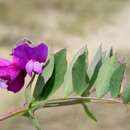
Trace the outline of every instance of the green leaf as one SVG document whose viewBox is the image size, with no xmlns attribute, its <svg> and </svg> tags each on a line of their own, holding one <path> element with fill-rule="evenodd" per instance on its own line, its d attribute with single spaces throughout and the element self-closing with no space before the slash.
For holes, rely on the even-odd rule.
<svg viewBox="0 0 130 130">
<path fill-rule="evenodd" d="M 30 111 L 28 111 L 23 114 L 23 116 L 27 118 L 31 121 L 33 126 L 38 130 L 42 130 L 42 129 L 38 120 L 32 111 L 28 110 Z"/>
<path fill-rule="evenodd" d="M 97 120 L 91 111 L 90 111 L 85 103 L 82 103 L 83 108 L 85 111 L 88 117 L 90 117 L 93 121 L 97 122 Z"/>
<path fill-rule="evenodd" d="M 43 74 L 39 75 L 34 89 L 33 96 L 35 99 L 36 100 L 40 100 L 42 96 L 40 95 L 42 95 L 43 87 L 45 86 L 45 82 L 47 82 L 52 75 L 53 74 L 54 66 L 54 57 L 52 54 L 47 62 L 45 67 L 44 70 Z"/>
<path fill-rule="evenodd" d="M 113 55 L 113 48 L 111 47 L 106 53 L 106 58 L 114 56 Z"/>
<path fill-rule="evenodd" d="M 130 101 L 130 83 L 129 83 L 124 90 L 122 96 L 124 104 L 125 103 L 129 103 Z"/>
<path fill-rule="evenodd" d="M 74 89 L 73 90 L 72 76 L 72 63 L 68 68 L 66 74 L 65 72 L 64 84 L 63 82 L 64 90 L 64 95 L 65 97 L 70 95 L 73 91 Z"/>
<path fill-rule="evenodd" d="M 110 85 L 111 79 L 116 67 L 118 66 L 118 64 L 115 56 L 110 57 L 112 58 L 107 58 L 104 63 L 101 67 L 98 74 L 97 79 L 95 83 L 96 89 L 96 93 L 97 97 L 103 97 L 110 89 Z"/>
<path fill-rule="evenodd" d="M 106 53 L 108 52 L 105 51 L 103 52 L 102 53 L 102 64 L 103 64 L 106 58 Z"/>
<path fill-rule="evenodd" d="M 77 94 L 82 95 L 85 90 L 86 90 L 88 86 L 89 80 L 86 70 L 87 70 L 87 65 L 86 61 L 88 53 L 87 55 L 87 48 L 83 48 L 83 49 L 79 51 L 81 52 L 77 54 L 76 57 L 75 61 L 72 68 L 72 76 L 73 86 L 74 90 Z"/>
<path fill-rule="evenodd" d="M 104 61 L 106 60 L 114 55 L 112 46 L 108 51 L 104 51 L 102 54 L 102 63 L 106 62 Z"/>
<path fill-rule="evenodd" d="M 41 93 L 42 99 L 45 99 L 49 97 L 47 96 L 49 96 L 55 92 L 62 84 L 64 80 L 64 76 L 67 69 L 67 65 L 66 54 L 66 49 L 62 49 L 61 51 L 57 52 L 54 56 L 54 68 L 52 76 L 51 76 L 43 88 L 42 95 Z"/>
<path fill-rule="evenodd" d="M 52 54 L 47 62 L 47 64 L 45 68 L 44 69 L 43 76 L 46 82 L 50 77 L 51 77 L 54 69 L 54 56 Z"/>
<path fill-rule="evenodd" d="M 90 80 L 94 74 L 96 67 L 96 65 L 97 67 L 100 62 L 101 64 L 102 56 L 102 46 L 100 45 L 95 54 L 91 64 L 89 65 L 88 69 L 88 73 Z"/>
<path fill-rule="evenodd" d="M 87 66 L 86 59 L 87 61 L 87 48 L 85 47 L 81 49 L 76 54 L 73 59 L 65 75 L 64 86 L 64 95 L 66 96 L 70 95 L 74 90 L 77 94 L 81 95 L 87 87 L 88 85 L 88 80 L 89 80 L 86 72 Z"/>
<path fill-rule="evenodd" d="M 88 73 L 90 80 L 89 86 L 88 89 L 92 89 L 91 88 L 95 82 L 96 81 L 99 70 L 102 64 L 102 46 L 100 45 L 97 51 L 94 56 L 94 58 L 91 64 L 88 68 Z"/>
<path fill-rule="evenodd" d="M 41 97 L 42 91 L 45 84 L 44 79 L 42 75 L 39 75 L 37 80 L 33 93 L 33 98 L 34 96 L 35 100 L 39 100 Z"/>
<path fill-rule="evenodd" d="M 120 64 L 118 63 L 115 67 L 115 71 L 113 73 L 110 83 L 110 89 L 112 97 L 117 97 L 120 93 L 121 86 L 124 75 L 125 70 L 126 66 L 126 64 Z"/>
</svg>

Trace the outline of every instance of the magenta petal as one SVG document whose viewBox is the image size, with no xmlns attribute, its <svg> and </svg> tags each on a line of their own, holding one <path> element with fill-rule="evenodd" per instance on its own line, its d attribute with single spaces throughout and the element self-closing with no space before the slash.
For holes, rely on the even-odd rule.
<svg viewBox="0 0 130 130">
<path fill-rule="evenodd" d="M 30 75 L 28 76 L 32 76 L 33 68 L 34 64 L 33 60 L 31 60 L 26 64 L 26 68 L 25 66 L 27 73 Z"/>
<path fill-rule="evenodd" d="M 0 88 L 7 89 L 10 91 L 17 93 L 15 92 L 17 92 L 23 87 L 24 83 L 24 79 L 26 75 L 26 71 L 22 70 L 15 65 L 17 64 L 11 63 L 7 60 L 3 59 L 0 59 Z"/>
<path fill-rule="evenodd" d="M 8 83 L 8 88 L 6 88 L 10 91 L 14 92 L 15 93 L 21 90 L 24 85 L 25 75 L 26 77 L 26 72 L 25 71 L 21 71 L 17 77 L 15 79 Z"/>
<path fill-rule="evenodd" d="M 34 62 L 34 69 L 33 67 L 34 72 L 38 73 L 36 74 L 41 74 L 42 72 L 42 67 L 41 63 L 37 62 Z"/>
<path fill-rule="evenodd" d="M 14 63 L 23 69 L 24 69 L 25 66 L 29 59 L 30 59 L 29 54 L 29 49 L 28 44 L 27 44 L 23 42 L 15 48 L 14 49 L 12 54 L 13 56 L 13 63 Z"/>
<path fill-rule="evenodd" d="M 7 66 L 0 66 L 0 79 L 10 80 L 14 80 L 12 79 L 16 78 L 20 71 L 17 67 L 12 64 L 11 64 Z"/>
<path fill-rule="evenodd" d="M 43 44 L 45 43 L 40 43 L 39 45 L 35 46 L 30 45 L 28 42 L 29 41 L 24 41 L 20 43 L 17 47 L 13 49 L 13 54 L 12 52 L 13 58 L 13 62 L 20 66 L 23 70 L 24 69 L 28 61 L 29 62 L 31 60 L 37 61 L 41 63 L 46 61 L 48 54 L 48 49 L 47 45 Z"/>
<path fill-rule="evenodd" d="M 41 74 L 42 72 L 42 67 L 41 63 L 40 63 L 36 61 L 31 60 L 26 64 L 26 68 L 25 66 L 27 73 L 30 75 L 28 76 L 32 76 L 32 73 L 35 72 L 37 74 Z"/>
<path fill-rule="evenodd" d="M 48 48 L 46 44 L 42 43 L 38 44 L 40 45 L 35 46 L 30 49 L 30 54 L 32 59 L 39 62 L 45 62 L 47 60 L 48 54 Z M 35 52 L 35 53 L 34 54 L 34 52 Z"/>
<path fill-rule="evenodd" d="M 7 89 L 8 86 L 6 81 L 2 80 L 0 80 L 0 88 L 5 89 Z"/>
<path fill-rule="evenodd" d="M 10 64 L 10 61 L 9 61 L 5 59 L 0 59 L 0 68 L 2 66 L 6 66 Z"/>
</svg>

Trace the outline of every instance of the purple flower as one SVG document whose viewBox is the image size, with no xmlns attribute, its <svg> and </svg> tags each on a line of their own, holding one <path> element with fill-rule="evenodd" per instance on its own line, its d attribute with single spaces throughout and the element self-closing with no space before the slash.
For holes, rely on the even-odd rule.
<svg viewBox="0 0 130 130">
<path fill-rule="evenodd" d="M 28 41 L 22 41 L 15 49 L 14 47 L 12 54 L 13 58 L 12 62 L 9 61 L 4 59 L 0 59 L 0 88 L 6 89 L 15 93 L 21 90 L 21 89 L 24 85 L 24 80 L 27 73 L 28 73 L 31 77 L 33 72 L 37 74 L 41 74 L 43 70 L 42 65 L 47 59 L 48 53 L 48 47 L 43 43 L 38 44 L 40 45 L 34 46 L 30 45 Z"/>
<path fill-rule="evenodd" d="M 48 56 L 48 49 L 47 45 L 43 44 L 45 43 L 40 43 L 40 44 L 36 46 L 32 46 L 28 41 L 23 41 L 19 43 L 17 47 L 13 49 L 13 54 L 12 52 L 13 58 L 13 62 L 18 65 L 21 69 L 25 69 L 31 77 L 33 72 L 37 74 L 41 74 L 43 70 L 42 67 L 42 62 L 43 64 L 46 60 Z"/>
<path fill-rule="evenodd" d="M 17 66 L 17 65 L 14 64 L 9 61 L 4 59 L 0 59 L 0 88 L 6 89 L 15 93 L 19 91 L 23 86 L 24 84 L 24 79 L 26 75 L 26 71 L 24 70 L 19 69 Z"/>
</svg>

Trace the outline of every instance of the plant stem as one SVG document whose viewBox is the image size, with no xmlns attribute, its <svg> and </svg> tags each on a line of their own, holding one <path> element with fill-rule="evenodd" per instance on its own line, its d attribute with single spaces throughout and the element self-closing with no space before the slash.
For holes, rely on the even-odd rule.
<svg viewBox="0 0 130 130">
<path fill-rule="evenodd" d="M 34 74 L 29 82 L 26 87 L 27 88 L 32 84 L 36 76 L 35 74 Z"/>
<path fill-rule="evenodd" d="M 81 104 L 83 102 L 99 103 L 107 103 L 111 104 L 109 103 L 114 104 L 122 104 L 124 103 L 120 100 L 108 99 L 103 98 L 99 99 L 101 98 L 91 97 L 72 97 L 68 98 L 62 98 L 49 100 L 45 102 L 45 101 L 38 102 L 33 104 L 33 106 L 32 106 L 34 111 L 38 109 L 44 107 L 42 108 L 57 107 L 72 105 Z"/>
<path fill-rule="evenodd" d="M 39 121 L 35 118 L 33 118 L 32 121 L 33 126 L 38 130 L 42 130 L 41 125 L 40 127 Z"/>
<path fill-rule="evenodd" d="M 26 108 L 25 105 L 24 105 L 16 108 L 14 108 L 14 109 L 0 115 L 0 121 L 2 121 L 12 117 L 19 114 L 22 114 L 28 110 L 27 106 Z"/>
<path fill-rule="evenodd" d="M 38 130 L 42 130 L 42 129 L 38 120 L 34 114 L 33 112 L 29 111 L 29 114 L 28 119 L 30 119 L 34 127 Z"/>
<path fill-rule="evenodd" d="M 104 103 L 115 104 L 124 104 L 122 100 L 117 100 L 109 98 L 105 99 L 107 98 L 103 98 L 89 97 L 70 97 L 68 98 L 61 98 L 49 100 L 37 102 L 33 104 L 32 105 L 32 110 L 35 111 L 40 108 L 43 108 L 58 107 L 72 105 L 81 104 L 83 102 L 100 103 Z M 19 114 L 23 114 L 24 112 L 28 111 L 28 110 L 27 106 L 23 105 L 23 106 L 16 108 L 15 109 L 5 113 L 6 114 L 2 114 L 0 117 L 0 121 L 2 121 L 14 116 Z"/>
</svg>

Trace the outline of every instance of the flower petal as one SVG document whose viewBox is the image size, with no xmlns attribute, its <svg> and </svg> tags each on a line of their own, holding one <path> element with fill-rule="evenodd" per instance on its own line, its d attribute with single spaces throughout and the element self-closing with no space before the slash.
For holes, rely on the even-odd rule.
<svg viewBox="0 0 130 130">
<path fill-rule="evenodd" d="M 22 43 L 21 41 L 17 47 L 13 49 L 13 54 L 12 52 L 13 58 L 13 63 L 16 63 L 14 64 L 19 65 L 19 67 L 23 68 L 23 70 L 26 64 L 30 59 L 29 52 L 29 48 L 28 44 L 24 41 Z"/>
<path fill-rule="evenodd" d="M 41 63 L 40 63 L 36 61 L 31 60 L 26 64 L 26 68 L 25 66 L 27 73 L 30 75 L 28 76 L 32 76 L 32 73 L 35 72 L 37 74 L 41 74 L 42 72 L 42 67 Z"/>
<path fill-rule="evenodd" d="M 26 68 L 25 66 L 27 73 L 30 75 L 28 76 L 32 76 L 33 68 L 34 66 L 34 62 L 35 61 L 31 60 L 26 64 Z"/>
<path fill-rule="evenodd" d="M 7 89 L 10 91 L 17 93 L 15 92 L 17 92 L 23 87 L 24 83 L 24 79 L 26 75 L 26 71 L 22 70 L 17 66 L 13 63 L 12 63 L 9 61 L 4 59 L 0 59 L 0 88 Z"/>
<path fill-rule="evenodd" d="M 5 59 L 0 59 L 0 67 L 9 65 L 10 63 L 11 62 Z"/>
<path fill-rule="evenodd" d="M 42 68 L 42 67 L 41 63 L 37 62 L 34 62 L 34 64 L 33 68 L 34 72 L 38 73 L 36 74 L 41 74 L 43 69 Z"/>
<path fill-rule="evenodd" d="M 0 79 L 10 80 L 14 80 L 12 79 L 16 78 L 20 71 L 18 67 L 17 67 L 12 64 L 10 64 L 6 66 L 0 66 Z"/>
<path fill-rule="evenodd" d="M 8 87 L 7 82 L 3 80 L 0 80 L 0 88 L 5 89 Z"/>
<path fill-rule="evenodd" d="M 13 54 L 12 52 L 13 58 L 13 62 L 20 66 L 20 67 L 24 69 L 28 61 L 29 62 L 31 60 L 37 61 L 40 62 L 45 62 L 47 58 L 48 54 L 48 49 L 47 45 L 43 44 L 45 43 L 40 43 L 39 45 L 35 46 L 30 45 L 28 42 L 29 41 L 22 41 L 17 47 L 13 49 Z"/>
<path fill-rule="evenodd" d="M 48 56 L 48 48 L 46 44 L 42 43 L 39 44 L 39 45 L 32 47 L 31 47 L 30 51 L 30 55 L 32 59 L 36 61 L 41 62 L 41 63 L 46 61 Z M 34 52 L 35 52 L 35 53 L 34 54 Z"/>
<path fill-rule="evenodd" d="M 12 91 L 12 92 L 16 93 L 21 90 L 24 85 L 25 75 L 26 77 L 26 71 L 21 71 L 17 77 L 15 79 L 8 83 L 8 89 L 7 87 L 8 91 Z"/>
</svg>

